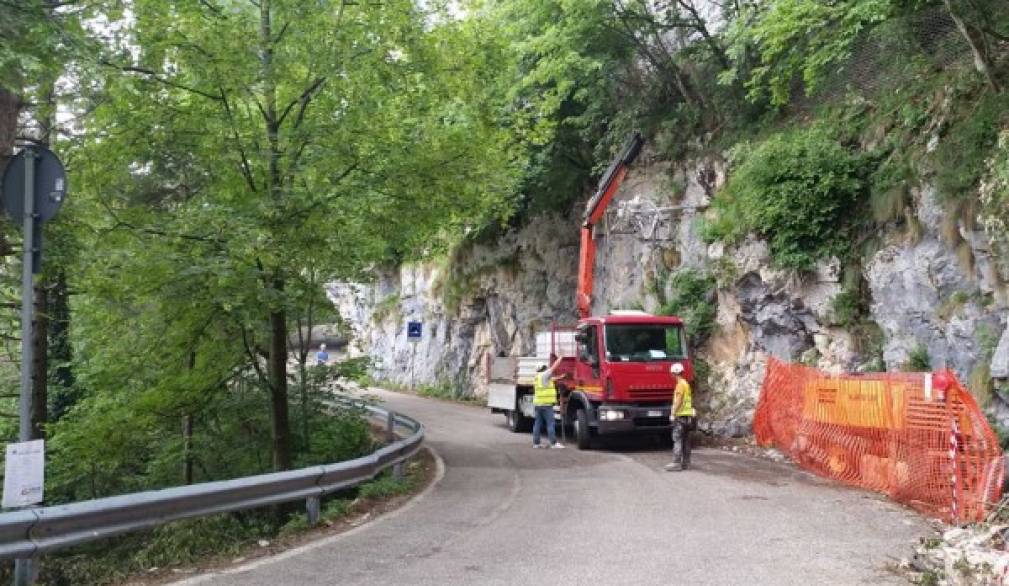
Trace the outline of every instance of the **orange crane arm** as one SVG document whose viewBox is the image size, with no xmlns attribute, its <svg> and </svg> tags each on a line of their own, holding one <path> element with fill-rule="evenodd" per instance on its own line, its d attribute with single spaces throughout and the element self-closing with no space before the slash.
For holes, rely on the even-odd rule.
<svg viewBox="0 0 1009 586">
<path fill-rule="evenodd" d="M 636 132 L 627 141 L 621 153 L 612 163 L 600 181 L 596 192 L 587 203 L 582 225 L 576 303 L 580 319 L 587 317 L 591 314 L 591 304 L 594 281 L 593 277 L 596 247 L 593 235 L 594 226 L 603 216 L 610 202 L 618 190 L 626 175 L 628 169 L 640 152 L 643 142 L 641 135 Z"/>
</svg>

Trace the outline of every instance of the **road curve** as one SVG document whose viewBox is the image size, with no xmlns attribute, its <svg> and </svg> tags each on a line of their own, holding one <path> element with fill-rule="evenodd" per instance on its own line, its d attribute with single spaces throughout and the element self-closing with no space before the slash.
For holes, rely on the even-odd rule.
<svg viewBox="0 0 1009 586">
<path fill-rule="evenodd" d="M 193 578 L 186 583 L 233 585 L 324 584 L 516 584 L 550 582 L 560 584 L 811 584 L 904 583 L 886 571 L 885 565 L 909 551 L 910 542 L 928 530 L 923 518 L 874 494 L 838 486 L 787 466 L 713 449 L 696 449 L 690 472 L 666 473 L 662 469 L 669 452 L 640 441 L 623 445 L 619 451 L 533 450 L 529 434 L 511 434 L 500 417 L 478 408 L 374 390 L 389 406 L 421 420 L 427 427 L 427 442 L 445 462 L 445 475 L 433 489 L 407 509 L 358 531 L 248 566 Z"/>
</svg>

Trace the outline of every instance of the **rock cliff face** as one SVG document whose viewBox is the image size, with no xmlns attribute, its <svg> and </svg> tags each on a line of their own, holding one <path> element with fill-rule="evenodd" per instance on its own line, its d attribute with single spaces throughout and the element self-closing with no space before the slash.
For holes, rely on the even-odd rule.
<svg viewBox="0 0 1009 586">
<path fill-rule="evenodd" d="M 821 262 L 814 274 L 798 275 L 772 267 L 767 243 L 752 237 L 733 247 L 703 241 L 700 227 L 713 193 L 726 181 L 725 162 L 713 157 L 676 167 L 644 157 L 630 173 L 599 229 L 594 312 L 636 307 L 655 312 L 669 287 L 669 276 L 688 269 L 715 276 L 717 285 L 710 302 L 717 305 L 712 335 L 694 353 L 710 367 L 707 384 L 697 391 L 706 425 L 719 433 L 736 436 L 747 432 L 768 356 L 805 363 L 836 372 L 903 367 L 913 353 L 936 368 L 949 367 L 964 381 L 985 377 L 994 352 L 996 369 L 1009 371 L 1009 335 L 1001 340 L 1005 350 L 995 353 L 1006 319 L 1005 275 L 997 274 L 985 234 L 947 217 L 926 177 L 912 195 L 917 232 L 895 226 L 883 232 L 854 272 L 855 286 L 836 259 Z M 486 359 L 490 354 L 520 355 L 532 352 L 533 334 L 553 321 L 573 323 L 580 208 L 566 217 L 542 217 L 491 244 L 472 246 L 445 264 L 411 265 L 380 271 L 372 284 L 332 284 L 330 295 L 355 331 L 356 350 L 375 357 L 374 376 L 403 385 L 447 385 L 464 394 L 483 394 Z M 838 309 L 837 297 L 858 286 L 868 302 L 856 324 Z M 420 342 L 407 341 L 405 323 L 422 320 L 426 332 Z"/>
<path fill-rule="evenodd" d="M 553 320 L 573 323 L 578 249 L 578 224 L 573 220 L 556 217 L 540 217 L 521 230 L 511 232 L 492 245 L 476 245 L 443 264 L 411 264 L 377 271 L 375 282 L 367 284 L 331 284 L 328 292 L 354 333 L 351 350 L 374 357 L 373 376 L 402 385 L 450 386 L 461 394 L 482 394 L 487 357 L 491 354 L 520 355 L 532 353 L 535 331 L 549 327 Z M 423 325 L 420 341 L 410 341 L 405 334 L 407 321 L 420 321 Z"/>
</svg>

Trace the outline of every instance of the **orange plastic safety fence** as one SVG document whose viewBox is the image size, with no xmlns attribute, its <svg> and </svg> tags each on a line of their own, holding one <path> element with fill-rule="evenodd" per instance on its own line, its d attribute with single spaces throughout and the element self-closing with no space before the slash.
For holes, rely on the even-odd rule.
<svg viewBox="0 0 1009 586">
<path fill-rule="evenodd" d="M 1000 497 L 1005 466 L 999 442 L 973 397 L 948 370 L 935 373 L 879 373 L 832 376 L 805 366 L 780 362 L 772 358 L 769 362 L 754 420 L 754 430 L 759 444 L 776 446 L 799 464 L 823 476 L 877 491 L 932 516 L 956 523 L 979 521 Z"/>
</svg>

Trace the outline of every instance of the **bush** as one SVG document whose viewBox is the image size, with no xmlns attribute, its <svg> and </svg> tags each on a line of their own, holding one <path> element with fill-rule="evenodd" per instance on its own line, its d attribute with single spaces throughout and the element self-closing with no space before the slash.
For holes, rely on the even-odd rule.
<svg viewBox="0 0 1009 586">
<path fill-rule="evenodd" d="M 904 370 L 914 372 L 931 371 L 931 360 L 926 346 L 919 344 L 910 353 Z"/>
<path fill-rule="evenodd" d="M 834 320 L 838 325 L 845 326 L 854 324 L 859 320 L 862 314 L 862 303 L 858 291 L 846 288 L 839 293 L 832 301 L 832 308 Z"/>
<path fill-rule="evenodd" d="M 701 346 L 712 331 L 718 306 L 712 300 L 715 287 L 715 280 L 712 276 L 693 269 L 678 271 L 669 281 L 668 286 L 669 294 L 661 281 L 656 284 L 655 290 L 660 306 L 657 313 L 661 315 L 676 315 L 683 319 L 685 330 L 693 347 Z"/>
<path fill-rule="evenodd" d="M 868 189 L 868 177 L 876 166 L 871 158 L 856 153 L 842 146 L 823 129 L 814 128 L 784 132 L 772 137 L 751 150 L 736 150 L 733 158 L 741 161 L 725 187 L 715 198 L 716 219 L 705 228 L 709 239 L 737 240 L 748 233 L 753 232 L 768 240 L 775 264 L 781 267 L 805 270 L 811 269 L 816 260 L 829 255 L 844 256 L 850 249 L 853 232 L 860 218 L 853 210 L 859 209 Z"/>
<path fill-rule="evenodd" d="M 374 446 L 374 441 L 371 435 L 368 422 L 360 410 L 353 408 L 328 407 L 317 403 L 310 414 L 308 425 L 311 433 L 311 443 L 305 446 L 305 438 L 298 436 L 296 442 L 297 451 L 294 460 L 295 467 L 302 467 L 319 464 L 331 463 L 354 459 L 367 454 Z M 292 429 L 301 429 L 302 422 L 300 416 L 292 418 Z"/>
</svg>

